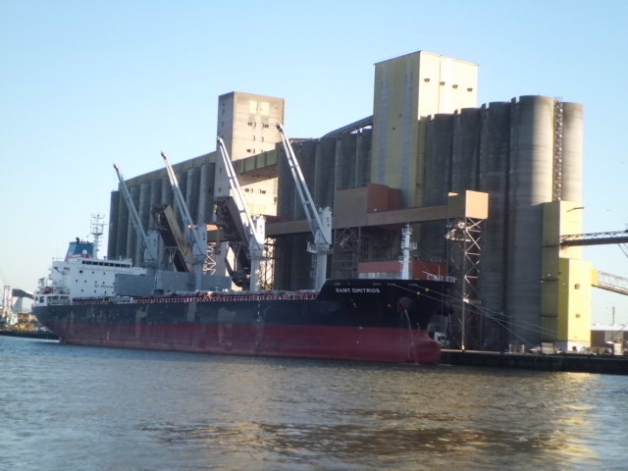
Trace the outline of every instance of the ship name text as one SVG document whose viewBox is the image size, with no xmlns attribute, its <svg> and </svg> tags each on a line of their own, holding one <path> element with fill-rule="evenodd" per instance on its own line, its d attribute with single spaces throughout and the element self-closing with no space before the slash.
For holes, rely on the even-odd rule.
<svg viewBox="0 0 628 471">
<path fill-rule="evenodd" d="M 367 288 L 351 287 L 353 288 L 336 288 L 336 293 L 341 294 L 380 294 L 380 288 L 375 288 L 371 287 Z"/>
</svg>

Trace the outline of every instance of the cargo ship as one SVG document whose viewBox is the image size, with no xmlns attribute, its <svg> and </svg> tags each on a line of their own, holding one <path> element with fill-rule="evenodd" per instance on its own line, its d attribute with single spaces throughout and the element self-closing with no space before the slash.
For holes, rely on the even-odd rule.
<svg viewBox="0 0 628 471">
<path fill-rule="evenodd" d="M 436 276 L 428 280 L 411 280 L 407 275 L 410 229 L 406 227 L 402 249 L 404 254 L 400 279 L 350 279 L 326 280 L 326 262 L 331 249 L 331 212 L 329 208 L 316 208 L 290 143 L 281 125 L 277 124 L 300 198 L 314 239 L 308 250 L 316 255 L 315 290 L 289 292 L 262 290 L 259 275 L 264 249 L 264 217 L 253 217 L 248 211 L 245 199 L 223 140 L 219 136 L 217 144 L 232 196 L 216 198 L 216 222 L 228 233 L 238 234 L 248 244 L 248 252 L 238 263 L 246 270 L 237 272 L 231 269 L 206 272 L 203 268 L 208 249 L 207 226 L 193 221 L 167 154 L 162 153 L 181 224 L 168 205 L 157 205 L 152 209 L 156 230 L 146 232 L 119 168 L 114 164 L 120 183 L 120 188 L 144 251 L 144 268 L 134 267 L 131 260 L 98 259 L 98 236 L 103 233 L 98 223 L 93 231 L 94 243 L 77 239 L 70 243 L 65 259 L 53 262 L 49 276 L 40 280 L 32 310 L 40 322 L 57 334 L 62 342 L 84 345 L 211 353 L 425 364 L 438 364 L 442 346 L 428 335 L 431 316 L 448 313 L 447 292 L 454 280 Z M 169 267 L 159 262 L 170 259 Z"/>
<path fill-rule="evenodd" d="M 42 324 L 58 335 L 61 342 L 80 345 L 176 351 L 321 359 L 426 364 L 438 364 L 441 353 L 441 345 L 428 335 L 428 326 L 433 315 L 447 314 L 446 293 L 452 284 L 450 280 L 359 279 L 327 280 L 320 290 L 292 291 L 234 291 L 219 278 L 214 279 L 215 289 L 184 291 L 163 289 L 168 279 L 132 265 L 131 260 L 111 260 L 99 258 L 94 253 L 94 243 L 77 239 L 70 243 L 65 259 L 53 261 L 48 278 L 40 278 L 32 312 Z M 150 294 L 137 295 L 139 287 L 151 287 Z"/>
</svg>

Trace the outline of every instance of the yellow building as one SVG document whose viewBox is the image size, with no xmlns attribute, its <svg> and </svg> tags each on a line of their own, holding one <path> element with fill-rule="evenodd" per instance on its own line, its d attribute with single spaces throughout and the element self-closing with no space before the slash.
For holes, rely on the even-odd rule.
<svg viewBox="0 0 628 471">
<path fill-rule="evenodd" d="M 581 260 L 582 248 L 578 246 L 560 247 L 560 240 L 562 235 L 582 233 L 582 207 L 575 203 L 564 201 L 543 204 L 543 238 L 542 317 L 541 341 L 555 342 L 557 348 L 570 352 L 574 347 L 579 350 L 590 345 L 591 329 L 592 275 L 593 271 L 591 262 Z"/>
<path fill-rule="evenodd" d="M 477 107 L 478 64 L 438 55 L 423 51 L 418 51 L 375 64 L 375 75 L 371 177 L 372 182 L 400 189 L 406 206 L 420 205 L 421 201 L 420 189 L 423 165 L 419 156 L 420 142 L 420 133 L 419 122 L 420 118 L 443 113 L 452 113 L 460 109 Z"/>
</svg>

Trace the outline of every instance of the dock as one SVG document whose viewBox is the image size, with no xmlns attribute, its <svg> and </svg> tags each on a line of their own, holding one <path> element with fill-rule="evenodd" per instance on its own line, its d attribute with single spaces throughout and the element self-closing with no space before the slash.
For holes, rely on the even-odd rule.
<svg viewBox="0 0 628 471">
<path fill-rule="evenodd" d="M 459 350 L 443 349 L 440 364 L 444 365 L 529 370 L 563 372 L 577 372 L 603 374 L 613 374 L 628 375 L 628 356 L 559 353 L 553 354 L 531 353 L 515 353 L 469 350 L 463 351 Z M 0 335 L 7 336 L 57 340 L 58 336 L 51 332 L 27 332 L 0 330 Z"/>
<path fill-rule="evenodd" d="M 40 339 L 58 340 L 58 336 L 52 332 L 40 331 L 28 331 L 6 330 L 0 330 L 0 335 L 3 336 L 20 337 Z"/>
<path fill-rule="evenodd" d="M 441 364 L 447 364 L 457 366 L 486 367 L 520 369 L 544 371 L 578 372 L 608 374 L 628 374 L 628 356 L 612 355 L 601 355 L 557 353 L 553 354 L 529 353 L 506 353 L 470 350 L 464 351 L 446 349 L 442 351 Z"/>
</svg>

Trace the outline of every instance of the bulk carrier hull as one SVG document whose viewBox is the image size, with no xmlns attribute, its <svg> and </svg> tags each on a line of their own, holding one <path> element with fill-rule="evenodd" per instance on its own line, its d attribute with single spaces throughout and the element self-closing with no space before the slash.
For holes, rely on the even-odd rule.
<svg viewBox="0 0 628 471">
<path fill-rule="evenodd" d="M 446 313 L 447 308 L 443 300 L 450 283 L 442 281 L 410 280 L 329 280 L 318 293 L 206 293 L 197 295 L 146 297 L 125 300 L 105 299 L 75 299 L 69 304 L 34 306 L 33 312 L 41 323 L 57 334 L 61 341 L 69 344 L 191 352 L 404 363 L 437 364 L 440 358 L 440 344 L 429 337 L 427 327 L 433 315 Z"/>
</svg>

